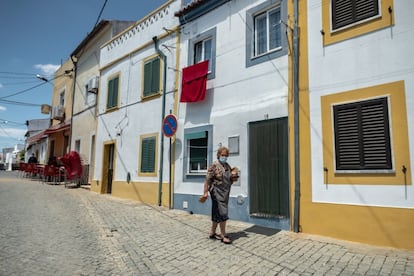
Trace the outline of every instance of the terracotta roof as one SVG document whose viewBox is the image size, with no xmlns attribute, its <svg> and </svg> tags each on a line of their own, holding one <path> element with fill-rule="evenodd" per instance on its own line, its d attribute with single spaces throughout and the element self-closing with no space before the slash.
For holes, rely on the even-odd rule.
<svg viewBox="0 0 414 276">
<path fill-rule="evenodd" d="M 193 0 L 183 8 L 175 13 L 175 16 L 181 16 L 185 14 L 195 8 L 196 8 L 205 2 L 207 2 L 207 0 Z"/>
<path fill-rule="evenodd" d="M 26 141 L 28 145 L 35 144 L 35 143 L 43 138 L 45 138 L 48 136 L 45 133 L 45 131 L 42 131 L 34 135 L 27 138 L 27 141 Z"/>
<path fill-rule="evenodd" d="M 58 124 L 51 127 L 46 130 L 45 129 L 45 134 L 50 134 L 58 132 L 63 131 L 70 128 L 70 124 L 69 122 L 65 122 L 65 123 Z"/>
</svg>

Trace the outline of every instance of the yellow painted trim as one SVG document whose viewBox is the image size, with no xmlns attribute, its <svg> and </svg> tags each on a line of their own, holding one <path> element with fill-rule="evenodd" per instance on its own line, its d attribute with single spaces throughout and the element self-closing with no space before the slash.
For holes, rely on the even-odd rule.
<svg viewBox="0 0 414 276">
<path fill-rule="evenodd" d="M 143 101 L 153 99 L 153 98 L 161 96 L 162 87 L 163 79 L 166 76 L 163 76 L 163 70 L 164 63 L 160 56 L 156 53 L 154 54 L 149 56 L 142 60 L 141 81 L 141 97 Z M 152 94 L 148 96 L 144 96 L 145 75 L 145 65 L 150 61 L 157 59 L 157 57 L 160 61 L 160 65 L 159 72 L 160 77 L 159 82 L 159 91 Z"/>
<path fill-rule="evenodd" d="M 139 152 L 138 161 L 139 159 L 138 166 L 138 174 L 139 176 L 148 177 L 153 177 L 157 176 L 158 168 L 158 149 L 159 133 L 150 133 L 152 134 L 148 134 L 140 135 L 139 146 L 140 151 Z M 152 138 L 150 137 L 155 137 L 156 140 L 155 145 L 155 157 L 154 172 L 150 173 L 145 173 L 141 172 L 142 154 L 142 140 L 146 138 Z"/>
<path fill-rule="evenodd" d="M 323 45 L 325 46 L 341 41 L 345 40 L 364 34 L 388 27 L 392 26 L 394 24 L 393 19 L 393 12 L 391 14 L 388 10 L 389 6 L 393 10 L 394 10 L 393 0 L 380 0 L 381 15 L 370 20 L 361 22 L 362 23 L 356 23 L 350 26 L 337 31 L 331 31 L 331 0 L 322 0 L 322 23 L 324 35 L 323 36 Z"/>
<path fill-rule="evenodd" d="M 181 51 L 180 47 L 181 39 L 181 34 L 179 30 L 177 28 L 176 33 L 176 55 L 175 82 L 174 105 L 173 114 L 178 118 L 177 114 L 178 114 L 179 95 L 178 90 L 179 92 L 180 74 L 180 55 Z M 171 158 L 171 178 L 170 182 L 171 186 L 169 187 L 170 201 L 171 205 L 168 207 L 172 208 L 174 205 L 174 197 L 175 175 L 175 158 Z M 174 135 L 171 139 L 171 156 L 175 156 L 176 142 L 176 135 Z M 163 192 L 162 197 L 164 193 Z"/>
<path fill-rule="evenodd" d="M 101 193 L 100 183 L 99 180 L 98 180 L 94 179 L 96 180 L 91 180 L 90 183 L 91 184 L 90 187 L 91 185 L 90 189 L 92 192 Z"/>
<path fill-rule="evenodd" d="M 300 156 L 299 160 L 300 172 L 300 205 L 299 209 L 301 209 L 302 199 L 302 192 L 307 186 L 311 184 L 312 173 L 310 165 L 311 163 L 310 126 L 309 113 L 309 94 L 308 55 L 308 43 L 307 0 L 298 1 L 299 11 L 298 26 L 299 32 L 298 36 L 299 40 L 299 150 Z M 293 229 L 294 218 L 295 186 L 295 154 L 294 147 L 295 137 L 294 128 L 293 83 L 293 58 L 291 50 L 289 50 L 289 72 L 288 84 L 289 88 L 288 101 L 289 144 L 290 178 L 291 215 L 290 217 L 291 229 Z M 293 30 L 293 1 L 288 1 L 288 5 L 289 23 Z M 290 31 L 289 40 L 289 48 L 293 49 L 292 33 Z M 301 222 L 302 214 L 300 210 L 299 215 L 299 225 Z"/>
<path fill-rule="evenodd" d="M 314 203 L 304 202 L 301 207 L 301 212 L 305 213 L 301 217 L 301 224 L 303 232 L 326 236 L 355 242 L 359 242 L 367 244 L 414 250 L 414 240 L 412 235 L 414 227 L 414 210 L 410 209 L 366 206 L 359 206 L 332 204 Z"/>
<path fill-rule="evenodd" d="M 113 181 L 112 190 L 112 196 L 120 198 L 134 200 L 139 202 L 156 206 L 158 205 L 158 182 L 132 181 L 129 184 L 125 181 Z M 162 188 L 163 191 L 161 203 L 163 207 L 169 207 L 169 197 L 168 199 L 169 191 L 169 184 L 163 181 Z"/>
<path fill-rule="evenodd" d="M 112 112 L 119 109 L 120 100 L 121 94 L 120 86 L 121 82 L 121 73 L 120 71 L 113 74 L 108 77 L 106 82 L 107 84 L 106 94 L 106 99 L 105 112 L 107 113 Z M 109 108 L 107 108 L 108 104 L 109 88 L 109 82 L 115 79 L 118 78 L 118 86 L 117 97 L 118 97 L 117 101 L 117 105 L 113 107 Z"/>
<path fill-rule="evenodd" d="M 409 150 L 408 130 L 404 81 L 392 82 L 394 83 L 383 84 L 365 88 L 322 96 L 321 101 L 322 132 L 323 142 L 323 151 L 324 167 L 328 169 L 324 174 L 324 182 L 330 184 L 366 184 L 389 185 L 411 185 L 411 170 Z M 378 97 L 389 97 L 389 105 L 391 136 L 391 147 L 393 155 L 393 166 L 395 172 L 391 173 L 335 173 L 335 161 L 333 121 L 332 109 L 333 105 L 342 103 L 355 102 Z M 401 169 L 403 165 L 408 168 L 406 176 Z"/>
<path fill-rule="evenodd" d="M 105 174 L 107 170 L 108 166 L 107 162 L 108 158 L 108 154 L 107 150 L 108 146 L 113 145 L 114 147 L 113 172 L 116 172 L 116 158 L 117 154 L 116 147 L 116 140 L 114 139 L 112 140 L 104 141 L 102 145 L 102 150 L 103 154 L 102 159 L 101 181 L 101 183 L 99 191 L 101 193 L 107 193 L 107 179 Z"/>
<path fill-rule="evenodd" d="M 308 0 L 299 1 L 300 53 L 300 118 L 300 183 L 301 187 L 300 194 L 300 215 L 299 219 L 300 231 L 308 233 L 327 236 L 340 239 L 376 245 L 393 247 L 414 250 L 414 240 L 412 234 L 414 227 L 414 213 L 413 209 L 365 206 L 359 206 L 336 204 L 316 203 L 312 202 L 312 176 L 310 134 L 311 127 L 310 122 L 310 111 L 308 87 L 308 71 L 307 10 Z M 293 106 L 289 103 L 289 124 L 293 126 Z M 291 187 L 294 192 L 294 175 L 291 170 Z M 292 129 L 290 127 L 290 143 L 294 142 Z M 291 159 L 293 153 L 291 145 Z"/>
</svg>

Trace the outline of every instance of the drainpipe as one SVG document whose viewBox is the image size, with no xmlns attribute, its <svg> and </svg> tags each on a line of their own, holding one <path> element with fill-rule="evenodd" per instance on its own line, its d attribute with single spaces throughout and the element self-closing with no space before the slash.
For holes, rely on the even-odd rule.
<svg viewBox="0 0 414 276">
<path fill-rule="evenodd" d="M 75 99 L 76 77 L 77 79 L 77 63 L 78 61 L 76 56 L 74 55 L 70 57 L 72 62 L 74 66 L 73 71 L 74 76 L 73 78 L 72 97 L 71 111 L 70 126 L 70 133 L 68 147 L 68 152 L 72 151 L 71 150 L 71 148 L 73 133 L 73 119 Z"/>
<path fill-rule="evenodd" d="M 295 174 L 294 209 L 294 219 L 293 228 L 294 232 L 299 232 L 299 214 L 300 192 L 300 174 L 299 139 L 299 62 L 298 57 L 299 59 L 298 24 L 298 0 L 294 0 L 294 19 L 293 42 L 293 81 L 294 89 L 293 93 L 294 107 L 294 142 Z"/>
<path fill-rule="evenodd" d="M 161 126 L 161 131 L 162 135 L 161 139 L 160 160 L 159 186 L 158 195 L 158 205 L 161 206 L 162 204 L 162 189 L 163 171 L 163 167 L 164 145 L 163 124 L 163 123 L 165 116 L 166 93 L 167 62 L 167 58 L 165 54 L 159 49 L 158 40 L 157 36 L 155 36 L 151 39 L 153 40 L 155 49 L 163 61 L 163 78 L 162 105 Z"/>
</svg>

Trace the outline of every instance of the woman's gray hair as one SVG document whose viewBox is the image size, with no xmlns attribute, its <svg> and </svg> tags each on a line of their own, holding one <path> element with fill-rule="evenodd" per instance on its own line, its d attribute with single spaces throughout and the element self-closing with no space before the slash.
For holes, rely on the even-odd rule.
<svg viewBox="0 0 414 276">
<path fill-rule="evenodd" d="M 229 153 L 229 149 L 227 147 L 223 146 L 222 146 L 218 148 L 217 153 L 217 159 L 219 159 L 223 150 L 227 151 L 227 153 Z"/>
</svg>

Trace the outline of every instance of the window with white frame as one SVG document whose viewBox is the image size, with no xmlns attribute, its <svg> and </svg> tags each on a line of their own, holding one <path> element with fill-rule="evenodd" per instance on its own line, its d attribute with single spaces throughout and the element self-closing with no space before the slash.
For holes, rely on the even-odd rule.
<svg viewBox="0 0 414 276">
<path fill-rule="evenodd" d="M 392 161 L 388 107 L 388 97 L 381 98 L 351 103 L 337 105 L 333 106 L 335 145 L 335 149 L 336 171 L 356 171 L 360 170 L 364 171 L 371 170 L 393 170 Z"/>
<path fill-rule="evenodd" d="M 198 63 L 207 60 L 209 61 L 208 68 L 208 74 L 207 78 L 211 79 L 215 78 L 215 71 L 216 39 L 216 28 L 212 29 L 197 35 L 195 38 L 189 40 L 189 53 L 188 58 L 189 56 L 188 64 L 190 65 Z"/>
<path fill-rule="evenodd" d="M 205 127 L 201 127 L 190 129 L 186 129 L 184 137 L 185 149 L 185 161 L 186 161 L 184 165 L 185 169 L 185 175 L 203 175 L 207 172 L 208 166 L 211 162 L 212 154 L 211 156 L 212 148 L 212 129 L 210 125 Z"/>
<path fill-rule="evenodd" d="M 246 67 L 248 67 L 262 63 L 283 56 L 287 54 L 288 45 L 286 35 L 286 28 L 282 21 L 287 22 L 287 1 L 268 0 L 250 9 L 246 13 Z"/>
<path fill-rule="evenodd" d="M 254 55 L 257 56 L 261 55 L 279 48 L 281 47 L 281 26 L 280 22 L 281 18 L 280 8 L 279 6 L 272 9 L 263 12 L 255 16 L 254 23 Z"/>
<path fill-rule="evenodd" d="M 351 25 L 358 22 L 364 21 L 371 18 L 378 16 L 380 14 L 379 5 L 379 0 L 363 0 L 365 1 L 357 0 L 349 0 L 345 1 L 341 0 L 332 0 L 331 3 L 332 25 L 332 29 L 335 30 Z"/>
<path fill-rule="evenodd" d="M 211 60 L 212 54 L 212 38 L 210 37 L 206 39 L 198 42 L 194 45 L 194 64 L 207 60 Z M 209 72 L 211 72 L 211 63 L 209 63 L 208 73 Z"/>
</svg>

